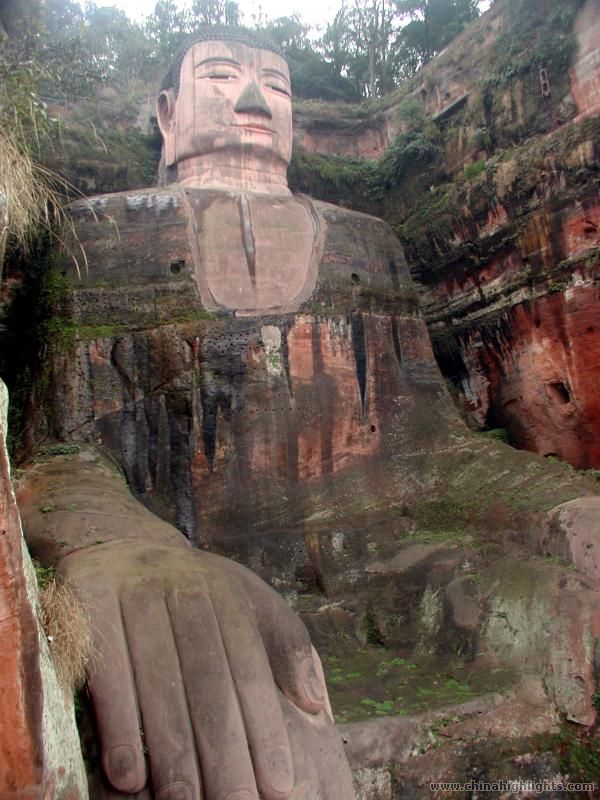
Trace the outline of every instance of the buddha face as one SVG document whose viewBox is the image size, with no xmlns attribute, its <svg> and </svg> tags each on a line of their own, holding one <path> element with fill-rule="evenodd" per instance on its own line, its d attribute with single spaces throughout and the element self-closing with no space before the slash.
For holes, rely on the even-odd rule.
<svg viewBox="0 0 600 800">
<path fill-rule="evenodd" d="M 187 53 L 181 66 L 179 95 L 176 99 L 172 89 L 160 94 L 158 108 L 159 124 L 165 140 L 166 159 L 167 165 L 215 153 L 215 160 L 224 156 L 229 160 L 252 158 L 265 163 L 265 169 L 271 163 L 287 166 L 291 156 L 292 129 L 290 79 L 286 62 L 278 54 L 234 42 L 210 41 L 194 44 Z"/>
</svg>

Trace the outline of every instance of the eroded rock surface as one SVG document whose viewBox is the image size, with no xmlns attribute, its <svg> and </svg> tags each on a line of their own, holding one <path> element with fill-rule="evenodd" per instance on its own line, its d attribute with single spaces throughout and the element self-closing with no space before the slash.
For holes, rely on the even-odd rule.
<svg viewBox="0 0 600 800">
<path fill-rule="evenodd" d="M 453 382 L 471 425 L 505 429 L 512 444 L 545 455 L 559 456 L 578 468 L 600 467 L 598 391 L 599 318 L 597 288 L 600 245 L 598 185 L 600 22 L 596 0 L 581 3 L 527 3 L 518 9 L 500 1 L 420 72 L 416 81 L 385 101 L 376 119 L 362 121 L 338 111 L 338 124 L 328 108 L 300 120 L 299 146 L 315 153 L 382 156 L 373 174 L 390 187 L 384 198 L 372 196 L 356 170 L 354 193 L 345 185 L 340 167 L 340 189 L 328 184 L 323 170 L 310 173 L 310 158 L 295 173 L 297 184 L 332 200 L 375 210 L 401 233 L 412 274 L 423 285 L 424 312 L 442 371 Z M 415 166 L 407 157 L 390 179 L 385 167 L 403 147 L 430 147 Z M 550 86 L 547 92 L 539 81 L 542 67 Z M 534 64 L 529 61 L 532 50 L 544 51 Z M 354 126 L 353 136 L 342 135 Z M 425 113 L 426 125 L 417 121 Z"/>
<path fill-rule="evenodd" d="M 0 380 L 0 632 L 2 640 L 2 657 L 0 661 L 0 694 L 2 698 L 2 723 L 0 727 L 0 797 L 4 800 L 86 800 L 88 793 L 70 693 L 59 684 L 49 652 L 45 634 L 40 624 L 36 580 L 31 561 L 23 540 L 20 520 L 13 492 L 5 440 L 8 397 L 4 383 Z"/>
</svg>

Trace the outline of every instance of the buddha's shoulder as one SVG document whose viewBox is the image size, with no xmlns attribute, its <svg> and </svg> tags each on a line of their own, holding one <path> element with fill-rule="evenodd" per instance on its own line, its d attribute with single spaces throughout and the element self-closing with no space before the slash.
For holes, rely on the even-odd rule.
<svg viewBox="0 0 600 800">
<path fill-rule="evenodd" d="M 189 189 L 176 185 L 139 189 L 84 198 L 72 204 L 71 211 L 79 239 L 90 251 L 98 241 L 104 251 L 111 240 L 123 251 L 134 244 L 137 250 L 145 249 L 143 245 L 150 233 L 160 234 L 161 241 L 176 240 L 180 249 L 183 233 L 191 224 L 199 232 L 207 227 L 207 211 L 213 218 L 215 212 L 229 219 L 232 210 L 227 211 L 230 204 L 239 205 L 241 197 L 239 193 L 208 189 Z M 362 252 L 364 259 L 371 259 L 378 253 L 385 259 L 403 261 L 399 242 L 390 227 L 379 218 L 302 195 L 273 196 L 253 194 L 246 197 L 250 200 L 251 214 L 261 226 L 285 224 L 287 206 L 289 209 L 289 223 L 298 224 L 300 207 L 313 217 L 325 257 L 334 260 L 351 255 L 353 260 Z"/>
<path fill-rule="evenodd" d="M 388 227 L 384 221 L 377 217 L 313 198 L 309 198 L 316 212 L 323 216 L 327 222 L 336 223 L 346 223 L 364 225 L 374 225 L 382 227 Z M 295 195 L 295 197 L 303 197 L 303 195 Z"/>
<path fill-rule="evenodd" d="M 311 203 L 317 216 L 323 221 L 326 232 L 325 241 L 326 250 L 335 250 L 342 253 L 348 249 L 355 252 L 364 252 L 367 258 L 369 253 L 376 251 L 388 253 L 399 261 L 403 261 L 401 246 L 395 234 L 388 224 L 381 219 L 371 215 L 337 206 L 333 204 L 311 199 Z"/>
<path fill-rule="evenodd" d="M 202 205 L 217 200 L 229 200 L 233 202 L 240 197 L 238 193 L 207 189 L 188 189 L 175 184 L 165 187 L 154 187 L 127 190 L 122 192 L 101 194 L 79 199 L 70 204 L 72 212 L 77 215 L 122 208 L 133 212 L 147 210 L 158 212 L 180 207 L 189 202 L 199 201 Z M 386 223 L 376 217 L 302 195 L 293 194 L 284 197 L 265 195 L 257 195 L 256 200 L 279 205 L 295 205 L 299 202 L 311 205 L 315 212 L 329 224 L 336 225 L 345 225 L 374 226 L 386 229 Z"/>
<path fill-rule="evenodd" d="M 146 210 L 156 212 L 167 211 L 179 208 L 184 204 L 184 190 L 177 186 L 169 186 L 127 190 L 122 192 L 101 194 L 79 199 L 73 202 L 70 207 L 71 213 L 75 218 L 98 215 L 101 217 L 106 214 L 122 211 L 136 212 Z"/>
</svg>

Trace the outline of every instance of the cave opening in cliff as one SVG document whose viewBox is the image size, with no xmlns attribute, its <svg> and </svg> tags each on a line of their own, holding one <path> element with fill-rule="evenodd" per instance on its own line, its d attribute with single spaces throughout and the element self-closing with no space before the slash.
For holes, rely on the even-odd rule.
<svg viewBox="0 0 600 800">
<path fill-rule="evenodd" d="M 456 389 L 460 391 L 463 384 L 469 377 L 469 371 L 462 355 L 463 347 L 460 337 L 446 336 L 442 335 L 437 337 L 434 335 L 432 339 L 433 349 L 435 359 L 445 379 L 451 383 Z"/>
<path fill-rule="evenodd" d="M 547 387 L 550 398 L 559 405 L 564 405 L 571 402 L 571 395 L 567 386 L 561 381 L 554 381 L 556 382 L 549 383 Z"/>
</svg>

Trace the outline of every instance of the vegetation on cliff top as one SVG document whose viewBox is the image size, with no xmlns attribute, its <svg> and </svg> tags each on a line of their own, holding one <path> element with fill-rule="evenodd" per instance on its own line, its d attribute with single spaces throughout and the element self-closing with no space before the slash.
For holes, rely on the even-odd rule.
<svg viewBox="0 0 600 800">
<path fill-rule="evenodd" d="M 447 67 L 465 72 L 464 80 L 469 92 L 463 104 L 438 119 L 427 113 L 417 86 L 409 82 L 395 97 L 395 126 L 399 132 L 378 160 L 295 152 L 289 173 L 291 187 L 329 201 L 385 217 L 404 245 L 408 261 L 423 279 L 429 271 L 439 272 L 460 258 L 467 264 L 478 262 L 473 247 L 478 235 L 472 224 L 497 203 L 501 193 L 506 204 L 527 205 L 542 159 L 548 155 L 566 162 L 573 147 L 595 134 L 586 123 L 575 131 L 568 128 L 553 135 L 541 145 L 528 143 L 532 136 L 552 131 L 572 117 L 575 109 L 569 100 L 568 68 L 575 52 L 574 17 L 582 1 L 572 0 L 549 9 L 539 1 L 509 0 L 507 10 L 511 24 L 485 51 L 478 60 L 471 81 L 480 75 L 479 85 L 469 84 L 466 65 L 455 60 L 464 54 L 449 51 L 442 56 Z M 552 86 L 550 96 L 541 92 L 539 68 L 544 66 Z M 421 83 L 430 87 L 436 82 L 431 73 L 423 73 Z M 514 177 L 507 186 L 507 162 L 515 162 Z"/>
</svg>

